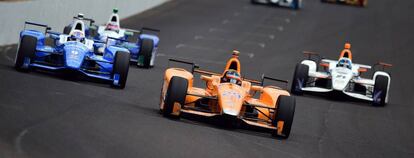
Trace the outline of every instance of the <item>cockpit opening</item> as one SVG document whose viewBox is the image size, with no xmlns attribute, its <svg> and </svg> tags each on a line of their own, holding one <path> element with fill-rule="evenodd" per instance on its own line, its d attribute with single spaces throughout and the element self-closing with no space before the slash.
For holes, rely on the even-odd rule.
<svg viewBox="0 0 414 158">
<path fill-rule="evenodd" d="M 112 22 L 117 22 L 118 21 L 116 16 L 112 16 L 111 21 Z"/>
</svg>

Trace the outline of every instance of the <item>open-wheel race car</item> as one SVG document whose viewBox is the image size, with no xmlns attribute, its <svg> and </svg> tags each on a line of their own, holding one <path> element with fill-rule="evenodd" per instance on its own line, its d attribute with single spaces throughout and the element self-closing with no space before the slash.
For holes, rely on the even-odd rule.
<svg viewBox="0 0 414 158">
<path fill-rule="evenodd" d="M 274 5 L 284 7 L 295 9 L 297 10 L 302 8 L 302 0 L 251 0 L 251 3 L 254 4 L 263 4 Z"/>
<path fill-rule="evenodd" d="M 114 45 L 126 48 L 130 53 L 131 56 L 130 61 L 140 67 L 145 68 L 150 68 L 154 66 L 160 39 L 155 34 L 161 30 L 145 27 L 144 27 L 139 30 L 135 30 L 131 29 L 121 28 L 120 23 L 120 18 L 118 14 L 118 10 L 114 9 L 108 21 L 105 25 L 98 26 L 93 23 L 96 21 L 90 18 L 85 18 L 83 14 L 79 13 L 78 16 L 73 17 L 74 21 L 79 20 L 87 21 L 90 23 L 86 27 L 86 34 L 92 39 L 103 42 L 107 43 L 110 45 Z M 72 24 L 70 24 L 64 28 L 64 33 L 68 33 Z M 103 51 L 104 47 L 100 47 L 97 51 Z M 137 37 L 137 39 L 132 39 L 133 37 Z"/>
<path fill-rule="evenodd" d="M 168 68 L 165 72 L 164 81 L 161 92 L 160 101 L 160 111 L 164 116 L 174 118 L 179 118 L 181 113 L 185 113 L 210 117 L 217 117 L 226 123 L 231 124 L 235 121 L 241 121 L 249 125 L 263 128 L 270 129 L 274 137 L 288 138 L 291 130 L 296 104 L 295 98 L 291 96 L 288 91 L 276 86 L 264 86 L 264 80 L 271 80 L 286 83 L 286 81 L 263 76 L 261 81 L 245 79 L 240 76 L 241 66 L 238 56 L 238 52 L 236 50 L 228 61 L 223 73 L 216 73 L 203 70 L 193 63 L 172 59 L 169 61 L 184 63 L 192 65 L 191 72 L 181 68 Z M 206 87 L 202 88 L 194 87 L 194 73 L 201 74 L 200 79 L 206 82 Z M 253 98 L 258 91 L 260 94 L 258 98 Z"/>
<path fill-rule="evenodd" d="M 349 5 L 353 5 L 357 6 L 366 7 L 368 3 L 368 0 L 321 0 L 321 2 L 334 3 L 345 4 Z"/>
<path fill-rule="evenodd" d="M 119 88 L 124 88 L 126 84 L 129 68 L 129 62 L 130 54 L 126 48 L 114 46 L 109 46 L 105 47 L 105 51 L 100 53 L 94 51 L 99 44 L 94 42 L 95 41 L 86 38 L 85 31 L 86 27 L 83 21 L 77 19 L 73 24 L 71 29 L 68 34 L 63 34 L 51 31 L 51 28 L 46 25 L 29 22 L 25 22 L 25 26 L 24 30 L 20 32 L 20 41 L 18 45 L 17 53 L 15 59 L 15 69 L 22 71 L 27 71 L 34 68 L 59 72 L 66 74 L 81 74 L 93 78 L 110 81 L 112 86 Z M 33 29 L 26 29 L 27 25 L 38 27 L 45 28 L 44 32 Z M 46 39 L 51 39 L 54 43 L 50 45 L 46 44 Z"/>
<path fill-rule="evenodd" d="M 295 94 L 302 94 L 304 91 L 325 93 L 330 92 L 338 92 L 343 93 L 351 97 L 372 102 L 373 106 L 384 106 L 388 101 L 388 94 L 391 80 L 391 76 L 386 72 L 384 71 L 385 67 L 389 67 L 393 65 L 381 62 L 374 65 L 374 69 L 378 66 L 382 66 L 382 69 L 377 71 L 375 70 L 372 78 L 364 78 L 360 75 L 372 68 L 372 66 L 353 63 L 352 60 L 351 45 L 347 42 L 344 48 L 340 55 L 339 59 L 337 60 L 322 59 L 317 53 L 309 52 L 304 52 L 309 58 L 296 65 L 295 71 L 292 83 L 291 92 Z M 311 56 L 317 56 L 319 60 L 312 60 Z"/>
</svg>

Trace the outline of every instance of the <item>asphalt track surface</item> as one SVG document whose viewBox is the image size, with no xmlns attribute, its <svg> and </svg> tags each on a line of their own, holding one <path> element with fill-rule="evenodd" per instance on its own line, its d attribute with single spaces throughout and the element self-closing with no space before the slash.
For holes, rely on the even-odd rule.
<svg viewBox="0 0 414 158">
<path fill-rule="evenodd" d="M 318 0 L 308 0 L 304 2 L 305 8 L 299 11 L 259 5 L 251 5 L 248 0 L 176 0 L 122 21 L 124 27 L 139 29 L 142 25 L 162 29 L 160 36 L 162 41 L 156 67 L 148 70 L 131 67 L 126 90 L 115 90 L 104 84 L 80 80 L 70 80 L 39 72 L 23 73 L 15 71 L 12 66 L 16 49 L 16 45 L 0 47 L 0 157 L 64 158 L 139 157 L 328 157 L 414 157 L 414 134 L 413 79 L 414 21 L 414 2 L 406 0 L 380 0 L 370 1 L 367 8 L 328 4 L 323 4 Z M 297 105 L 291 136 L 288 140 L 280 140 L 272 138 L 269 133 L 243 128 L 225 129 L 212 122 L 188 118 L 177 120 L 163 118 L 158 112 L 159 96 L 163 72 L 168 67 L 167 58 L 177 58 L 198 63 L 202 68 L 215 71 L 221 71 L 232 49 L 241 50 L 242 74 L 250 78 L 258 78 L 263 73 L 273 77 L 291 80 L 295 64 L 304 58 L 301 52 L 305 50 L 319 52 L 326 57 L 336 59 L 346 40 L 352 42 L 354 61 L 363 64 L 372 64 L 378 61 L 385 61 L 395 65 L 389 71 L 392 76 L 390 96 L 390 103 L 385 107 L 372 107 L 369 103 L 345 99 L 332 99 L 327 95 L 317 96 L 308 94 L 296 97 Z"/>
</svg>

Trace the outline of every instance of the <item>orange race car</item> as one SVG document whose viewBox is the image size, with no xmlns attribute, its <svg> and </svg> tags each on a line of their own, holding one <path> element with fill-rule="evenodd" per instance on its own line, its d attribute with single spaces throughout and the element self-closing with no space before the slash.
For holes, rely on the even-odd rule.
<svg viewBox="0 0 414 158">
<path fill-rule="evenodd" d="M 191 71 L 180 68 L 168 68 L 165 72 L 164 81 L 160 98 L 160 111 L 166 117 L 175 118 L 179 118 L 181 113 L 186 113 L 208 117 L 217 117 L 226 124 L 232 124 L 237 121 L 241 120 L 249 125 L 270 129 L 272 132 L 272 136 L 283 138 L 288 138 L 290 133 L 295 110 L 295 98 L 290 95 L 288 91 L 276 86 L 264 86 L 264 80 L 270 80 L 287 84 L 287 81 L 267 77 L 263 76 L 261 81 L 245 79 L 240 77 L 241 65 L 238 57 L 239 51 L 234 51 L 232 57 L 228 60 L 223 73 L 216 73 L 203 70 L 193 63 L 172 59 L 170 61 L 193 65 Z M 200 74 L 201 78 L 206 84 L 205 88 L 193 87 L 194 73 Z M 256 91 L 260 93 L 258 99 L 254 98 Z"/>
<path fill-rule="evenodd" d="M 363 7 L 367 6 L 368 2 L 368 0 L 321 0 L 321 2 L 325 2 L 338 3 L 351 5 L 355 5 Z"/>
</svg>

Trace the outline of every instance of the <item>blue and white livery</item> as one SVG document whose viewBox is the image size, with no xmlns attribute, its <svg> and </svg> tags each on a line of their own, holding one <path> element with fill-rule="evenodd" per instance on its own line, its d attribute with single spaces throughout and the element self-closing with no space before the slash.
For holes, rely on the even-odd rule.
<svg viewBox="0 0 414 158">
<path fill-rule="evenodd" d="M 59 72 L 62 72 L 66 74 L 81 74 L 90 77 L 110 81 L 111 85 L 118 88 L 125 88 L 129 65 L 130 54 L 126 48 L 115 46 L 105 46 L 104 50 L 101 54 L 95 51 L 98 47 L 100 48 L 106 44 L 100 43 L 96 43 L 92 40 L 86 38 L 85 25 L 83 21 L 79 20 L 75 20 L 68 34 L 62 34 L 51 31 L 51 28 L 46 25 L 28 22 L 25 23 L 25 29 L 20 32 L 20 40 L 15 60 L 15 69 L 22 71 L 27 71 L 34 68 Z M 44 32 L 36 30 L 26 29 L 26 25 L 33 25 L 46 28 Z M 44 42 L 48 38 L 54 42 L 48 45 Z"/>
<path fill-rule="evenodd" d="M 93 39 L 104 42 L 105 41 L 109 41 L 108 44 L 115 45 L 123 47 L 129 50 L 131 57 L 130 61 L 136 63 L 139 67 L 149 68 L 154 66 L 155 58 L 156 57 L 159 43 L 159 39 L 156 35 L 143 33 L 146 31 L 153 32 L 159 32 L 159 30 L 147 28 L 143 28 L 140 30 L 124 29 L 120 27 L 120 21 L 117 9 L 114 9 L 112 14 L 106 25 L 98 27 L 97 34 Z M 128 42 L 129 38 L 133 37 L 135 33 L 137 36 L 136 42 Z"/>
<path fill-rule="evenodd" d="M 297 10 L 302 8 L 302 0 L 251 0 L 251 3 L 256 4 L 260 4 L 258 3 L 265 4 L 270 4 L 279 6 L 286 7 L 290 8 L 295 9 Z"/>
</svg>

